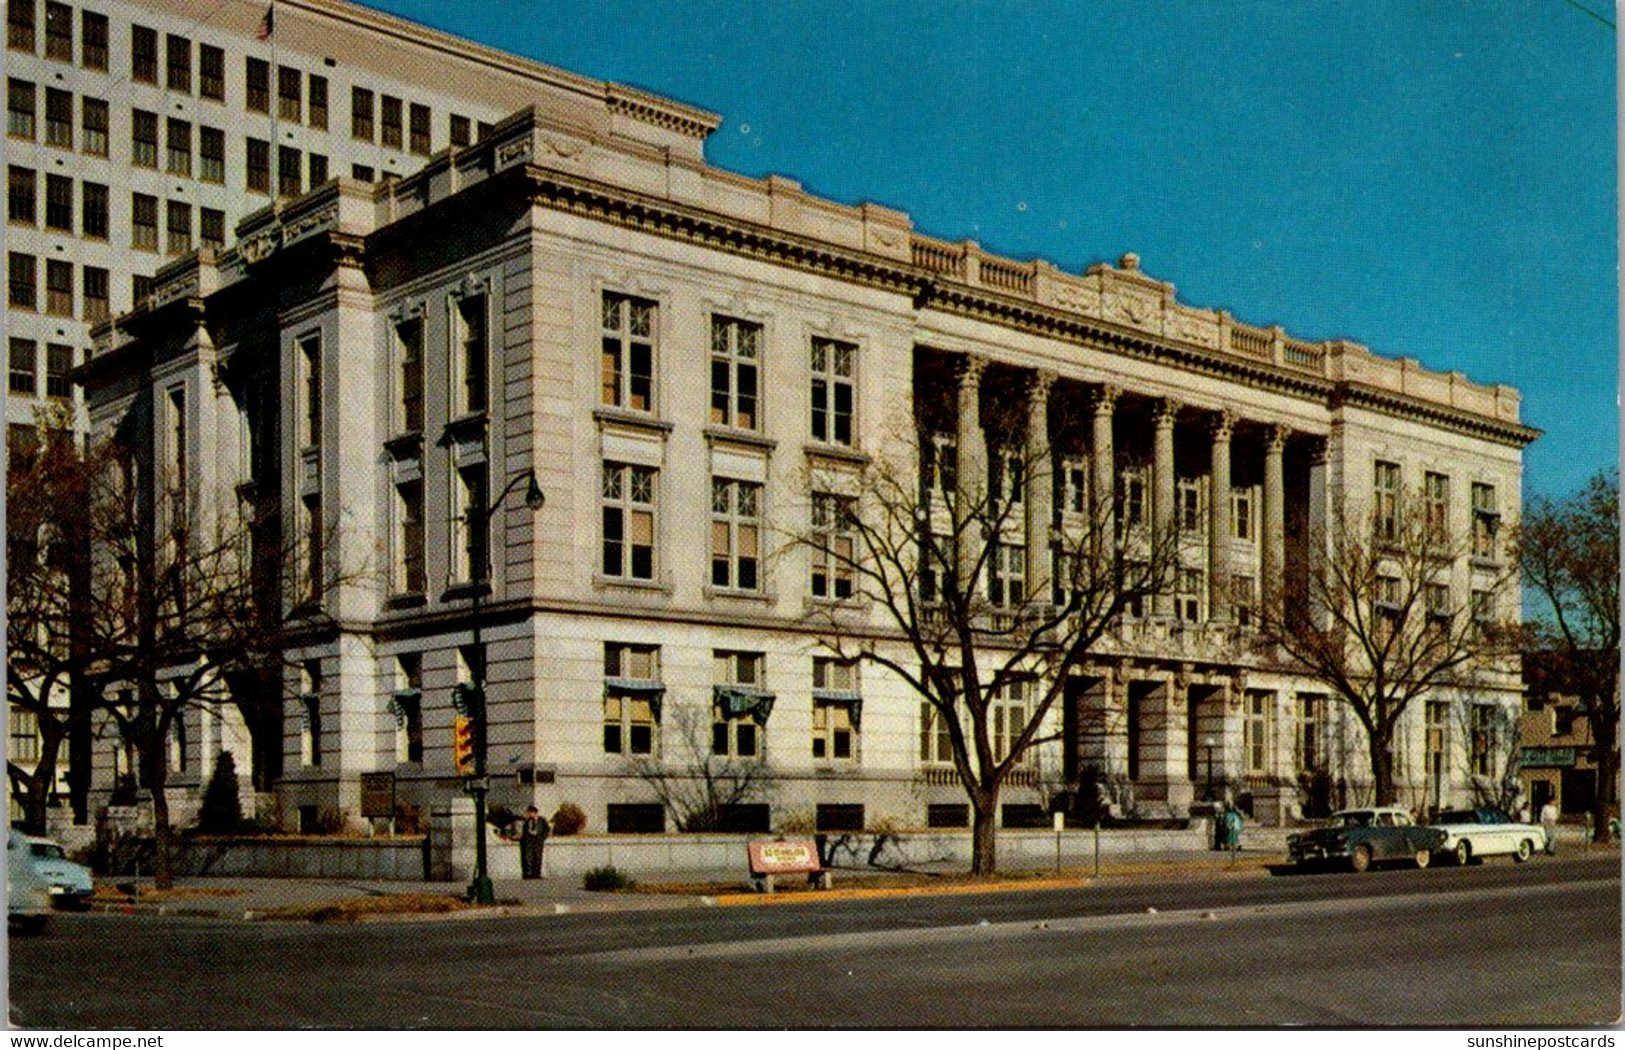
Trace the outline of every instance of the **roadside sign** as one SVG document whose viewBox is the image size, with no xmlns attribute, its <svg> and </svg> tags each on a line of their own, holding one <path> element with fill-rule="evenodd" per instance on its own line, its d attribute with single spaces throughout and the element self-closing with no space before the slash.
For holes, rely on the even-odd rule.
<svg viewBox="0 0 1625 1050">
<path fill-rule="evenodd" d="M 393 772 L 375 772 L 360 774 L 360 808 L 363 819 L 376 817 L 387 818 L 394 816 L 395 802 L 395 776 Z"/>
</svg>

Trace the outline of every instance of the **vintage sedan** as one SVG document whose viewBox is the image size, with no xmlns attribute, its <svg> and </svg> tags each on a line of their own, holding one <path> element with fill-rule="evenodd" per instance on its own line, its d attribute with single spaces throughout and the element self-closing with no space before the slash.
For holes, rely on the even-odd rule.
<svg viewBox="0 0 1625 1050">
<path fill-rule="evenodd" d="M 1483 808 L 1441 812 L 1429 826 L 1445 833 L 1445 839 L 1437 851 L 1443 855 L 1452 856 L 1458 864 L 1468 864 L 1492 855 L 1510 855 L 1518 863 L 1527 862 L 1535 851 L 1546 848 L 1546 833 L 1539 825 L 1518 822 L 1498 809 Z"/>
<path fill-rule="evenodd" d="M 1305 868 L 1333 863 L 1346 863 L 1356 872 L 1366 872 L 1373 864 L 1394 861 L 1410 862 L 1419 868 L 1427 868 L 1433 852 L 1439 849 L 1445 834 L 1437 829 L 1416 825 L 1407 810 L 1397 807 L 1373 807 L 1346 810 L 1333 814 L 1328 826 L 1290 836 L 1288 840 L 1288 855 L 1295 864 Z"/>
<path fill-rule="evenodd" d="M 82 905 L 92 896 L 94 888 L 91 869 L 68 859 L 62 847 L 52 840 L 24 834 L 14 830 L 8 832 L 8 871 L 15 872 L 26 869 L 45 887 L 50 901 L 59 909 Z"/>
</svg>

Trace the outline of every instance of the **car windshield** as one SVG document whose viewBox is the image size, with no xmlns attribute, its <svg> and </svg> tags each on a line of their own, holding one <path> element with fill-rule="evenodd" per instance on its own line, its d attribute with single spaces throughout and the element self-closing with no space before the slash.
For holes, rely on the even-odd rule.
<svg viewBox="0 0 1625 1050">
<path fill-rule="evenodd" d="M 53 859 L 64 859 L 65 855 L 63 849 L 55 843 L 33 843 L 31 847 L 32 856 Z"/>
</svg>

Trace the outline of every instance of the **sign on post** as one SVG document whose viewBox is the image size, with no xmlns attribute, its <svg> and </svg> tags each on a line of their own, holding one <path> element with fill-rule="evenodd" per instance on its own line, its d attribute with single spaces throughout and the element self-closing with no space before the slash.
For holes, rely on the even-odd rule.
<svg viewBox="0 0 1625 1050">
<path fill-rule="evenodd" d="M 395 774 L 391 772 L 373 772 L 360 774 L 360 809 L 362 818 L 393 818 L 395 810 L 395 791 L 396 787 Z"/>
</svg>

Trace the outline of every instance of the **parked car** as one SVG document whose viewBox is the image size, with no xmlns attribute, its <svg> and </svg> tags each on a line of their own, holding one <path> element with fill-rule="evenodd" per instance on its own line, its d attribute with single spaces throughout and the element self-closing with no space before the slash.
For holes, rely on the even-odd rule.
<svg viewBox="0 0 1625 1050">
<path fill-rule="evenodd" d="M 1481 808 L 1441 812 L 1429 826 L 1444 832 L 1445 840 L 1437 850 L 1443 855 L 1452 856 L 1458 864 L 1467 864 L 1492 855 L 1510 855 L 1519 863 L 1528 861 L 1534 852 L 1546 848 L 1546 833 L 1540 825 L 1518 822 L 1501 810 Z"/>
<path fill-rule="evenodd" d="M 68 859 L 60 845 L 49 839 L 29 835 L 13 830 L 8 833 L 8 872 L 13 874 L 26 867 L 45 887 L 49 900 L 54 907 L 64 908 L 84 904 L 94 891 L 91 869 Z"/>
<path fill-rule="evenodd" d="M 8 838 L 7 874 L 8 924 L 16 929 L 38 931 L 44 927 L 52 910 L 52 901 L 48 884 L 33 865 L 25 836 L 13 831 Z"/>
<path fill-rule="evenodd" d="M 1356 872 L 1366 872 L 1373 864 L 1393 861 L 1408 861 L 1420 868 L 1427 867 L 1433 854 L 1444 840 L 1444 833 L 1433 828 L 1416 825 L 1407 811 L 1397 806 L 1345 810 L 1333 814 L 1328 826 L 1290 836 L 1288 840 L 1288 855 L 1297 866 L 1306 867 L 1335 863 L 1346 863 Z"/>
</svg>

